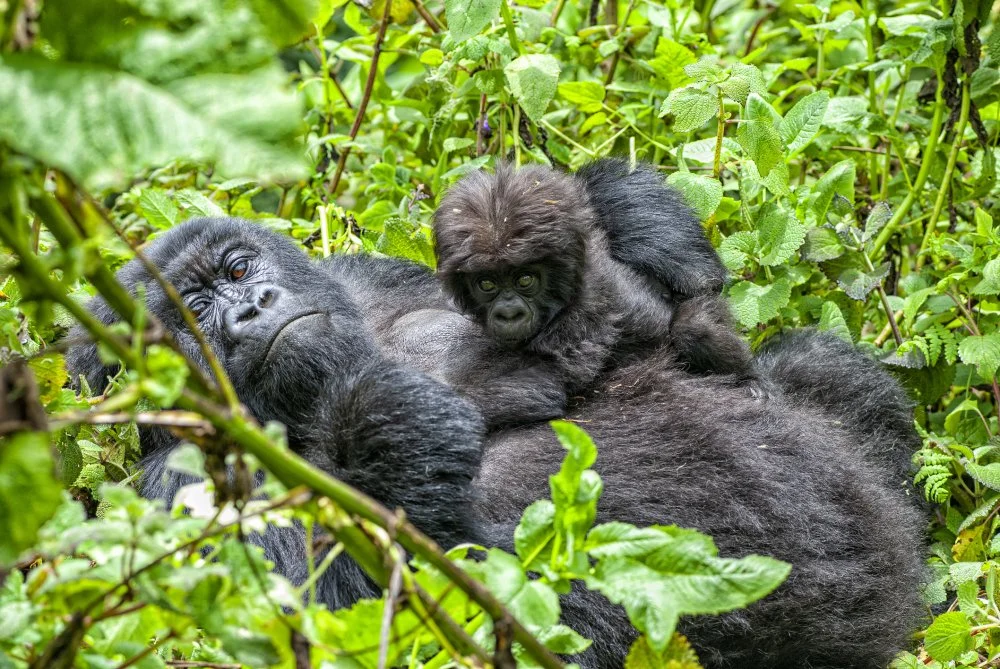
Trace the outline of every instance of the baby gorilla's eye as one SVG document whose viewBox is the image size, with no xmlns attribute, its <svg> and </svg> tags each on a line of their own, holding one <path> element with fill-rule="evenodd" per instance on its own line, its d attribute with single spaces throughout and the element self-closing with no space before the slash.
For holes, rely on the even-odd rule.
<svg viewBox="0 0 1000 669">
<path fill-rule="evenodd" d="M 483 278 L 478 280 L 477 285 L 481 291 L 489 293 L 494 292 L 497 288 L 497 284 L 493 281 L 487 278 Z"/>
<path fill-rule="evenodd" d="M 242 279 L 246 275 L 248 268 L 248 262 L 245 260 L 239 260 L 230 269 L 229 274 L 231 279 L 236 280 Z"/>
<path fill-rule="evenodd" d="M 527 274 L 527 273 L 519 276 L 516 281 L 516 285 L 520 288 L 524 289 L 529 288 L 533 286 L 536 280 L 535 276 L 532 274 Z"/>
</svg>

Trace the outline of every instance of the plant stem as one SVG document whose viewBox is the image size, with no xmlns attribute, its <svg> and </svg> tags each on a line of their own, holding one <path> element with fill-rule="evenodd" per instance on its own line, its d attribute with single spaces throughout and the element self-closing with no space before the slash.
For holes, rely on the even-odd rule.
<svg viewBox="0 0 1000 669">
<path fill-rule="evenodd" d="M 505 24 L 511 46 L 519 57 L 523 53 L 523 49 L 519 40 L 516 34 L 516 30 L 511 11 L 507 0 L 501 0 L 500 11 Z"/>
<path fill-rule="evenodd" d="M 868 255 L 872 257 L 882 249 L 897 229 L 918 197 L 929 174 L 933 163 L 943 119 L 945 106 L 943 100 L 943 82 L 939 73 L 933 113 L 927 144 L 922 154 L 921 166 L 912 188 L 886 225 L 872 244 Z"/>
<path fill-rule="evenodd" d="M 961 148 L 965 131 L 969 116 L 971 100 L 968 80 L 963 82 L 960 114 L 941 184 L 930 219 L 927 221 L 925 233 L 916 260 L 916 270 L 921 269 L 926 259 L 924 252 L 934 232 L 946 198 L 949 191 L 958 155 Z"/>
<path fill-rule="evenodd" d="M 442 31 L 442 27 L 430 11 L 426 7 L 421 0 L 413 0 L 413 5 L 428 26 L 433 32 L 437 33 Z"/>
<path fill-rule="evenodd" d="M 392 0 L 385 0 L 385 6 L 374 45 L 367 78 L 361 101 L 358 106 L 354 121 L 349 132 L 349 137 L 352 142 L 356 139 L 365 115 L 373 90 L 377 74 L 380 57 L 388 25 L 391 19 L 391 12 Z M 340 154 L 334 175 L 329 183 L 328 190 L 331 196 L 335 196 L 351 149 L 349 145 L 344 147 Z"/>
<path fill-rule="evenodd" d="M 719 180 L 721 172 L 721 156 L 727 117 L 724 107 L 723 97 L 721 88 L 718 89 L 718 103 L 719 107 L 716 140 L 713 165 L 713 177 Z"/>
</svg>

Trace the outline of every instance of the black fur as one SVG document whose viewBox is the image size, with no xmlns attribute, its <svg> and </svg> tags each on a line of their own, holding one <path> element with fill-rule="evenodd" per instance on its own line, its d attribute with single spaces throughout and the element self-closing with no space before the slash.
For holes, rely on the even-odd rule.
<svg viewBox="0 0 1000 669">
<path fill-rule="evenodd" d="M 787 401 L 783 395 L 757 402 L 719 376 L 698 377 L 677 368 L 674 351 L 665 350 L 603 376 L 594 391 L 573 400 L 568 412 L 593 435 L 601 451 L 597 467 L 605 482 L 599 520 L 617 519 L 638 524 L 675 523 L 712 533 L 723 555 L 769 554 L 793 563 L 792 577 L 774 594 L 744 611 L 681 621 L 708 669 L 845 669 L 882 667 L 905 642 L 921 611 L 917 591 L 921 570 L 920 519 L 900 491 L 888 485 L 876 459 L 858 458 L 859 441 L 873 437 L 871 422 L 836 425 L 838 403 Z M 208 278 L 223 302 L 241 294 L 214 266 L 212 249 L 247 244 L 264 260 L 257 275 L 328 317 L 306 321 L 315 329 L 283 336 L 277 363 L 250 365 L 267 347 L 247 347 L 210 323 L 206 327 L 242 398 L 261 419 L 286 419 L 292 447 L 326 470 L 353 483 L 390 505 L 403 505 L 412 521 L 446 545 L 466 540 L 510 547 L 513 530 L 525 505 L 548 494 L 548 479 L 564 453 L 545 423 L 500 431 L 489 438 L 480 463 L 479 426 L 466 404 L 437 383 L 386 360 L 374 343 L 405 342 L 392 356 L 426 366 L 454 355 L 457 367 L 469 366 L 490 344 L 471 322 L 449 311 L 431 276 L 404 262 L 340 257 L 313 265 L 287 241 L 246 222 L 203 220 L 184 224 L 154 242 L 148 252 L 176 283 L 192 276 Z M 622 611 L 594 593 L 577 589 L 563 600 L 564 621 L 596 642 L 579 660 L 585 669 L 621 667 L 633 634 Z M 320 585 L 320 599 L 331 606 L 343 606 L 374 590 L 351 560 L 340 559 Z M 266 554 L 296 583 L 305 576 L 301 529 L 273 529 L 262 539 Z M 144 433 L 145 494 L 170 498 L 181 480 L 163 471 L 167 444 L 149 441 Z M 86 345 L 70 353 L 71 367 L 97 383 L 107 371 Z M 152 286 L 147 297 L 150 309 L 189 347 L 172 310 Z M 131 263 L 120 275 L 132 289 L 147 277 Z M 853 369 L 856 353 L 845 351 L 840 370 Z M 99 302 L 93 306 L 106 322 L 113 317 Z"/>
<path fill-rule="evenodd" d="M 594 170 L 616 168 L 621 163 L 611 160 L 591 166 L 589 180 L 537 166 L 516 170 L 501 164 L 493 175 L 478 171 L 459 182 L 446 194 L 435 216 L 434 227 L 439 276 L 458 307 L 484 329 L 504 352 L 496 355 L 520 376 L 513 385 L 503 375 L 496 375 L 496 388 L 455 379 L 457 387 L 479 386 L 485 397 L 476 402 L 491 427 L 498 426 L 493 407 L 512 407 L 511 385 L 524 389 L 529 379 L 541 387 L 573 394 L 587 390 L 602 371 L 631 358 L 673 343 L 680 363 L 699 373 L 720 373 L 751 377 L 753 365 L 749 349 L 732 328 L 727 304 L 716 295 L 722 282 L 698 278 L 717 275 L 721 265 L 691 214 L 661 182 L 652 201 L 623 204 L 623 185 L 647 186 L 651 176 L 646 169 L 630 174 L 621 183 L 600 180 Z M 643 263 L 642 258 L 621 254 L 634 267 L 616 259 L 611 247 L 625 242 L 646 247 L 669 246 L 678 266 L 656 268 Z M 693 257 L 681 261 L 681 250 L 672 246 L 695 239 Z M 697 303 L 684 305 L 689 290 L 698 290 Z M 661 212 L 647 212 L 648 205 L 673 203 Z M 518 403 L 517 416 L 539 417 Z M 526 276 L 531 284 L 523 291 L 516 281 Z M 600 217 L 590 201 L 601 202 Z M 673 282 L 664 287 L 661 277 Z"/>
</svg>

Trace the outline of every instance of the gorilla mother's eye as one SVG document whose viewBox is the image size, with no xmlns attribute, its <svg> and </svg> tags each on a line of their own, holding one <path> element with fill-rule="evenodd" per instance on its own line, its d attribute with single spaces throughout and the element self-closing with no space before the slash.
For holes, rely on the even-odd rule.
<svg viewBox="0 0 1000 669">
<path fill-rule="evenodd" d="M 487 293 L 491 293 L 497 290 L 497 284 L 493 280 L 486 278 L 482 278 L 477 281 L 477 285 L 480 290 Z"/>
<path fill-rule="evenodd" d="M 196 299 L 191 301 L 186 305 L 188 309 L 196 318 L 201 316 L 209 307 L 209 301 L 205 299 Z"/>
<path fill-rule="evenodd" d="M 246 274 L 249 267 L 247 260 L 238 260 L 230 267 L 229 274 L 230 278 L 234 280 L 241 280 Z"/>
<path fill-rule="evenodd" d="M 534 285 L 536 280 L 536 276 L 530 273 L 526 273 L 521 275 L 516 279 L 516 283 L 517 287 L 524 289 L 530 288 Z"/>
</svg>

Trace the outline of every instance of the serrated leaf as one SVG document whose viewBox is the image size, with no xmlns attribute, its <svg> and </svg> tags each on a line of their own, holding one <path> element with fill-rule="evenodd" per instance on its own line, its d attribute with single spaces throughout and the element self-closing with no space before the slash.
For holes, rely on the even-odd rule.
<svg viewBox="0 0 1000 669">
<path fill-rule="evenodd" d="M 455 42 L 461 42 L 479 34 L 491 21 L 499 16 L 501 0 L 445 0 L 445 12 L 449 34 Z"/>
<path fill-rule="evenodd" d="M 718 101 L 712 94 L 695 87 L 690 86 L 673 90 L 661 108 L 659 115 L 664 116 L 671 113 L 674 118 L 673 128 L 677 132 L 689 132 L 699 128 L 718 114 Z"/>
<path fill-rule="evenodd" d="M 738 282 L 729 289 L 729 299 L 734 313 L 741 324 L 748 328 L 753 327 L 760 323 L 765 323 L 777 316 L 780 310 L 788 304 L 791 293 L 791 285 L 787 279 L 781 278 L 771 284 L 764 286 L 745 281 Z"/>
<path fill-rule="evenodd" d="M 718 58 L 711 55 L 704 55 L 695 62 L 684 66 L 685 73 L 693 79 L 700 80 L 708 80 L 720 77 L 723 71 L 718 62 Z"/>
<path fill-rule="evenodd" d="M 823 303 L 819 325 L 819 330 L 829 332 L 848 343 L 853 343 L 850 330 L 840 309 L 834 302 L 828 300 Z"/>
<path fill-rule="evenodd" d="M 405 221 L 397 217 L 392 217 L 385 221 L 383 231 L 376 243 L 376 250 L 389 256 L 404 258 L 429 266 L 433 266 L 434 256 L 432 245 L 423 233 L 415 229 Z"/>
<path fill-rule="evenodd" d="M 531 120 L 538 123 L 556 92 L 560 68 L 559 62 L 552 55 L 540 54 L 531 54 L 518 57 L 507 65 L 504 70 L 512 95 Z"/>
<path fill-rule="evenodd" d="M 803 254 L 809 261 L 820 262 L 830 260 L 840 257 L 844 253 L 845 249 L 838 236 L 834 230 L 828 227 L 821 227 L 817 228 L 810 228 L 807 232 L 803 247 Z"/>
<path fill-rule="evenodd" d="M 924 647 L 930 656 L 934 659 L 941 662 L 949 662 L 973 647 L 973 641 L 970 624 L 966 615 L 960 611 L 945 612 L 938 616 L 927 630 L 924 641 Z"/>
<path fill-rule="evenodd" d="M 1000 258 L 994 258 L 986 263 L 981 270 L 983 279 L 972 288 L 972 293 L 981 295 L 985 294 L 994 295 L 1000 293 Z"/>
<path fill-rule="evenodd" d="M 648 65 L 656 74 L 668 84 L 670 91 L 681 87 L 689 82 L 690 78 L 683 68 L 688 65 L 694 63 L 697 59 L 690 49 L 668 38 L 661 36 L 657 42 L 654 58 L 648 61 Z"/>
<path fill-rule="evenodd" d="M 703 221 L 713 214 L 721 201 L 723 194 L 722 184 L 716 179 L 706 176 L 684 171 L 678 171 L 670 175 L 667 179 L 667 183 L 681 192 L 685 201 Z"/>
<path fill-rule="evenodd" d="M 978 371 L 984 378 L 992 378 L 1000 365 L 1000 331 L 985 335 L 969 336 L 963 339 L 959 345 L 959 357 L 967 364 L 976 365 Z"/>
<path fill-rule="evenodd" d="M 756 231 L 739 231 L 723 240 L 719 248 L 719 254 L 725 266 L 733 272 L 740 272 L 746 265 L 750 255 L 756 252 L 758 243 Z"/>
<path fill-rule="evenodd" d="M 775 165 L 783 159 L 781 138 L 774 124 L 774 109 L 759 95 L 751 93 L 747 100 L 744 117 L 741 121 L 737 134 L 738 141 L 748 156 L 753 160 L 762 178 L 767 176 Z"/>
<path fill-rule="evenodd" d="M 850 297 L 855 300 L 864 300 L 870 292 L 874 290 L 888 275 L 890 267 L 888 263 L 883 263 L 872 272 L 867 272 L 857 268 L 849 268 L 841 273 L 837 281 L 839 287 Z"/>
<path fill-rule="evenodd" d="M 888 223 L 892 216 L 892 211 L 891 206 L 886 202 L 880 201 L 875 203 L 866 220 L 862 237 L 862 241 L 865 242 L 875 237 L 884 226 Z"/>
<path fill-rule="evenodd" d="M 574 105 L 583 112 L 588 113 L 597 112 L 601 110 L 606 91 L 600 83 L 591 81 L 577 81 L 558 84 L 558 92 L 561 97 Z"/>
<path fill-rule="evenodd" d="M 835 195 L 842 195 L 849 203 L 854 203 L 855 163 L 851 160 L 844 160 L 833 165 L 813 186 L 811 191 L 812 205 L 807 211 L 807 215 L 814 216 L 814 220 L 821 225 L 826 222 L 826 216 Z"/>
<path fill-rule="evenodd" d="M 270 75 L 264 75 L 245 86 L 249 77 L 230 76 L 198 77 L 191 87 L 179 81 L 164 89 L 127 74 L 50 61 L 27 55 L 5 55 L 0 65 L 0 112 L 0 143 L 64 171 L 94 188 L 122 186 L 133 174 L 180 159 L 217 163 L 220 171 L 228 175 L 251 174 L 264 179 L 305 177 L 304 153 L 284 131 L 285 127 L 298 127 L 298 107 L 275 104 L 284 98 Z M 254 117 L 266 125 L 254 128 L 233 121 L 255 106 Z M 222 87 L 224 81 L 239 83 L 238 91 Z"/>
<path fill-rule="evenodd" d="M 538 500 L 526 508 L 514 533 L 515 551 L 526 567 L 530 567 L 542 552 L 554 534 L 555 507 L 550 500 Z"/>
<path fill-rule="evenodd" d="M 456 151 L 466 148 L 475 144 L 475 140 L 471 138 L 455 137 L 449 137 L 443 141 L 442 146 L 443 151 L 447 153 L 449 152 Z"/>
<path fill-rule="evenodd" d="M 787 149 L 789 158 L 796 156 L 799 152 L 811 143 L 821 128 L 830 98 L 828 91 L 817 91 L 799 100 L 787 113 L 779 125 L 779 133 Z"/>
<path fill-rule="evenodd" d="M 730 76 L 718 84 L 725 96 L 743 105 L 747 104 L 748 96 L 752 93 L 761 96 L 767 95 L 767 88 L 761 71 L 755 66 L 738 62 L 730 68 Z"/>
<path fill-rule="evenodd" d="M 769 206 L 757 224 L 760 261 L 762 265 L 773 266 L 784 263 L 795 254 L 804 241 L 806 232 L 805 226 L 797 220 L 793 211 L 779 206 Z"/>
<path fill-rule="evenodd" d="M 178 223 L 180 219 L 180 212 L 177 206 L 166 192 L 158 189 L 146 188 L 141 193 L 138 204 L 141 215 L 153 226 L 161 230 L 169 229 Z"/>
</svg>

